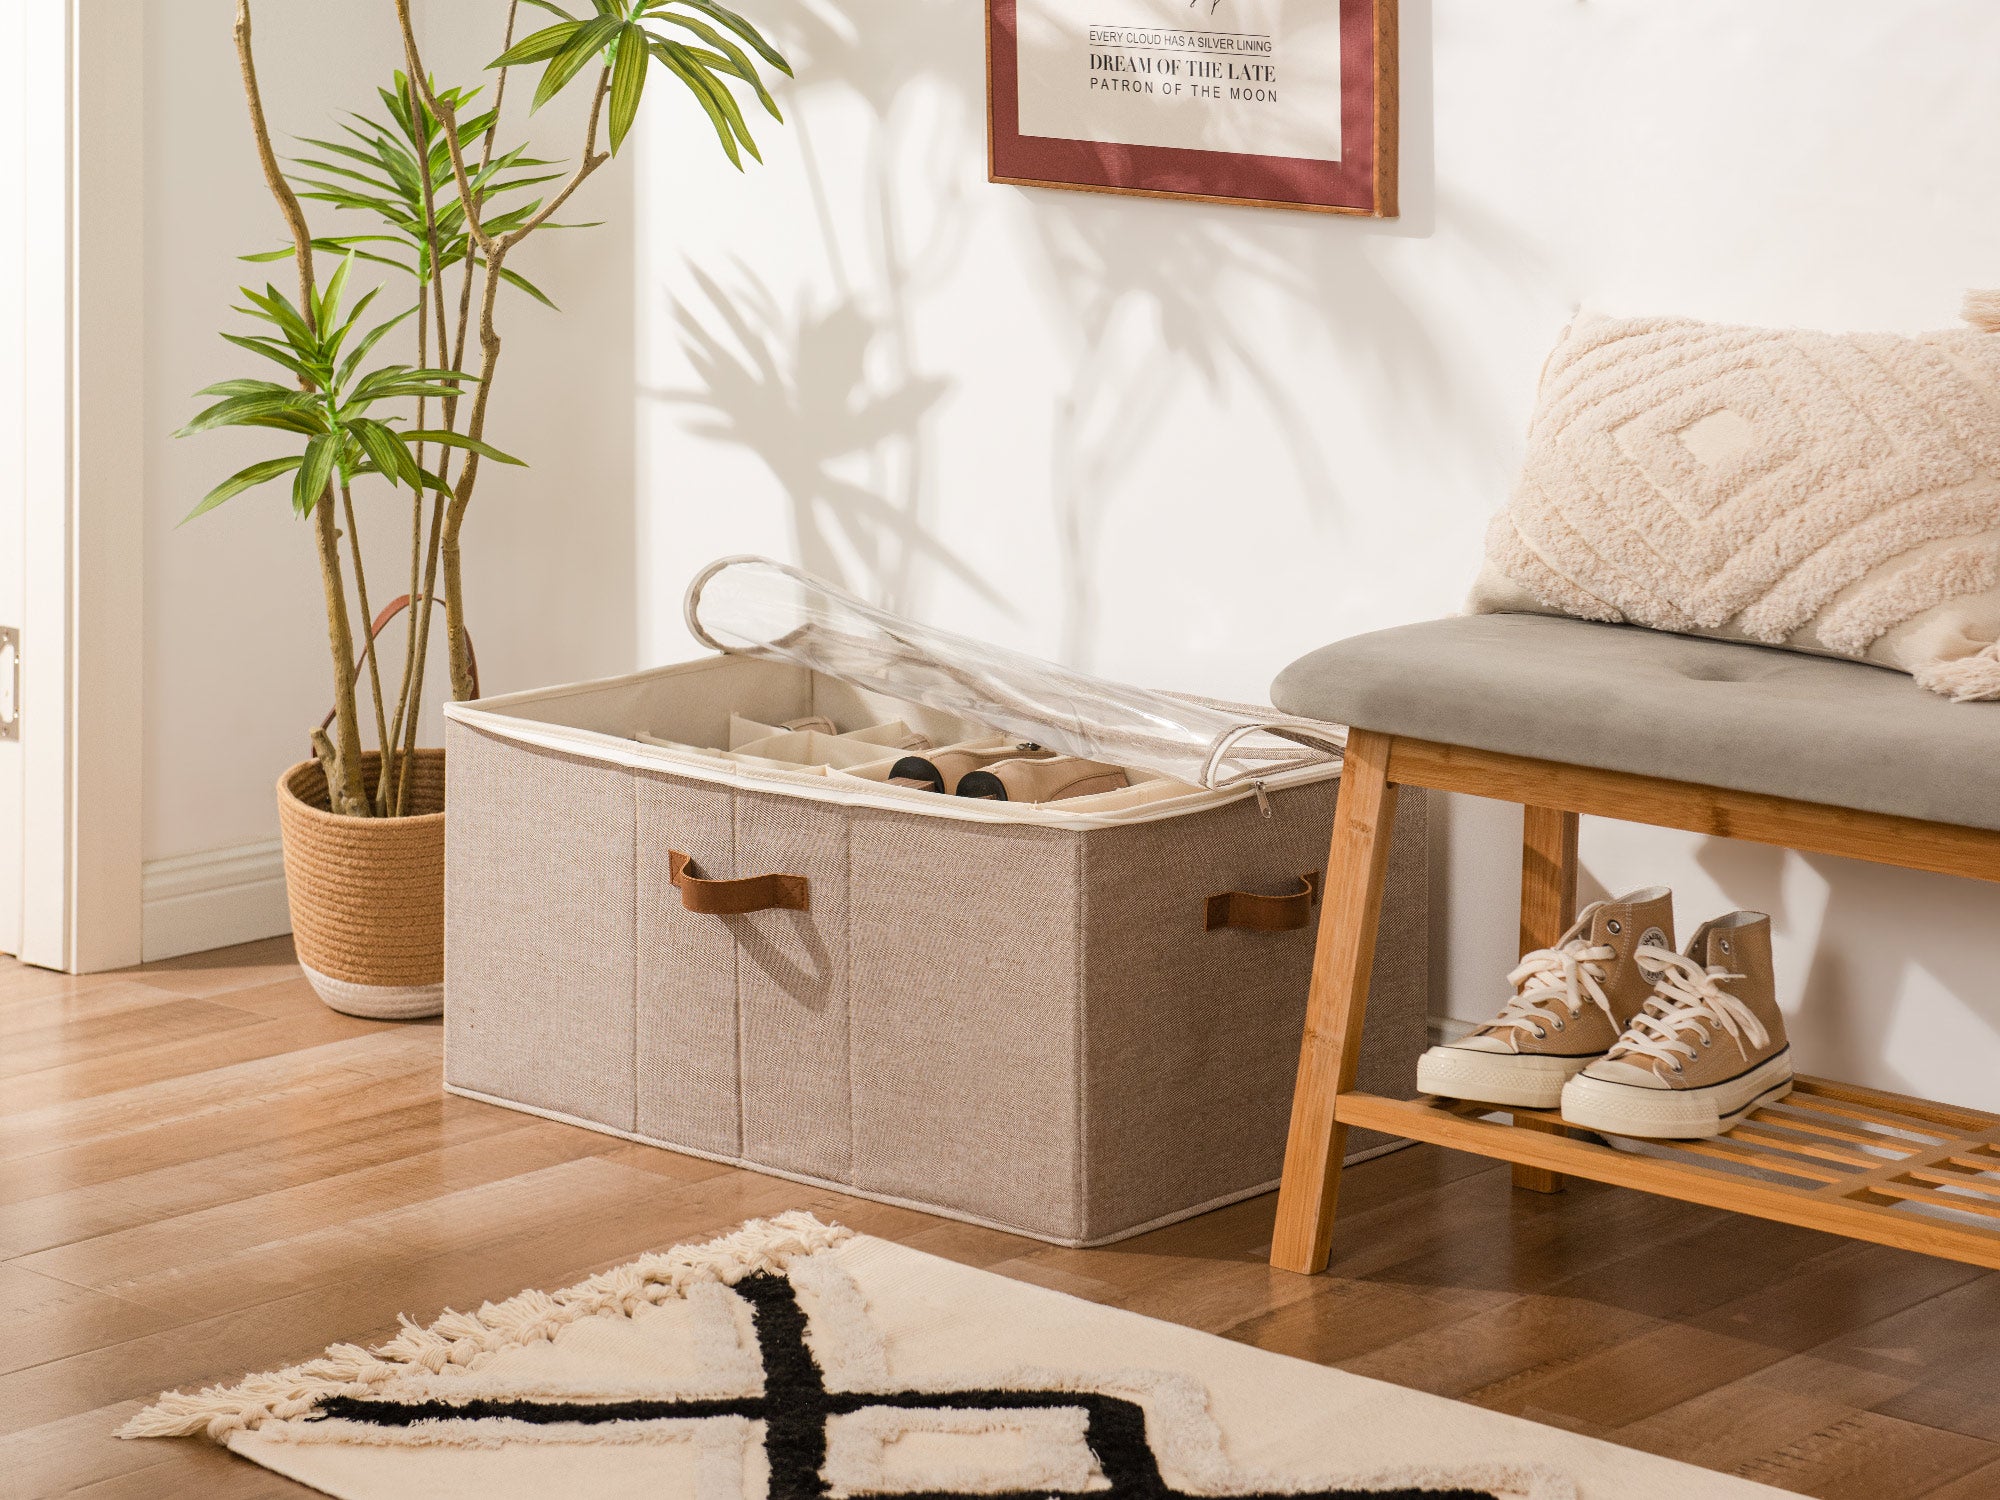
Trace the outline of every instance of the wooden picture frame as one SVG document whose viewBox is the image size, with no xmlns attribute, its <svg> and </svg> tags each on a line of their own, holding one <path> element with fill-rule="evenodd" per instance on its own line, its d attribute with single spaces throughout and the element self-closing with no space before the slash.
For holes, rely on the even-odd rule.
<svg viewBox="0 0 2000 1500">
<path fill-rule="evenodd" d="M 1397 215 L 1397 0 L 1319 0 L 1338 9 L 1338 57 L 1329 61 L 1318 50 L 1331 44 L 1329 21 L 1287 46 L 1284 37 L 1253 31 L 1230 32 L 1220 8 L 1230 0 L 1196 0 L 1188 9 L 1195 24 L 1138 27 L 1061 21 L 1083 36 L 1060 35 L 1062 77 L 1053 79 L 1047 40 L 1050 13 L 1087 0 L 986 0 L 989 178 L 991 182 L 1385 218 Z M 1269 153 L 1158 143 L 1196 128 L 1168 119 L 1168 111 L 1190 110 L 1199 96 L 1236 111 L 1267 81 L 1274 102 L 1288 77 L 1314 73 L 1338 80 L 1338 146 L 1298 145 L 1314 120 L 1292 107 L 1289 118 L 1268 130 L 1276 148 Z M 1154 96 L 1136 101 L 1116 100 L 1123 113 L 1114 121 L 1087 120 L 1091 139 L 1049 132 L 1051 123 L 1086 117 L 1098 95 L 1115 89 Z M 1041 18 L 1025 60 L 1021 43 L 1024 7 Z M 1254 116 L 1234 131 L 1253 140 L 1262 128 Z M 1042 134 L 1023 133 L 1023 113 Z M 1088 76 L 1077 80 L 1078 50 Z"/>
</svg>

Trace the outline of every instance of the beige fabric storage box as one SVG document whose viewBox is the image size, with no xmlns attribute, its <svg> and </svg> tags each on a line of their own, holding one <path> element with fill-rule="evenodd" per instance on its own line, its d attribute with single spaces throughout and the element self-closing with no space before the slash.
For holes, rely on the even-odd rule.
<svg viewBox="0 0 2000 1500">
<path fill-rule="evenodd" d="M 1324 867 L 1337 781 L 1333 773 L 1101 812 L 974 802 L 869 782 L 856 775 L 751 764 L 685 747 L 727 743 L 730 713 L 771 724 L 818 714 L 842 727 L 897 718 L 941 743 L 984 729 L 787 664 L 725 656 L 608 681 L 453 705 L 448 712 L 446 1086 L 452 1091 L 664 1146 L 1072 1245 L 1101 1243 L 1266 1190 L 1279 1178 L 1316 921 L 1290 932 L 1205 927 L 1208 898 L 1229 890 L 1279 896 Z M 1408 1095 L 1426 1020 L 1426 874 L 1420 801 L 1400 814 L 1360 1086 Z M 688 910 L 669 864 L 677 851 L 710 880 L 780 873 L 804 878 L 810 905 L 722 917 Z M 1356 1135 L 1356 1154 L 1384 1143 Z"/>
</svg>

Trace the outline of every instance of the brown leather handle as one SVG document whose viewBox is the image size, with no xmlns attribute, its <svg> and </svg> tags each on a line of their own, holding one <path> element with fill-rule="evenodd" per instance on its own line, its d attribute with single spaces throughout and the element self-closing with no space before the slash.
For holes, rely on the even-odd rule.
<svg viewBox="0 0 2000 1500">
<path fill-rule="evenodd" d="M 1319 901 L 1321 893 L 1321 872 L 1315 871 L 1300 876 L 1301 890 L 1282 896 L 1270 896 L 1241 891 L 1230 891 L 1213 894 L 1206 899 L 1204 927 L 1209 931 L 1225 927 L 1264 932 L 1292 931 L 1305 927 L 1311 919 L 1311 909 Z"/>
<path fill-rule="evenodd" d="M 776 873 L 733 879 L 707 879 L 692 873 L 693 860 L 684 853 L 669 850 L 669 883 L 681 890 L 684 909 L 700 914 L 737 915 L 768 909 L 809 910 L 809 886 L 807 876 Z"/>
<path fill-rule="evenodd" d="M 356 660 L 354 669 L 358 681 L 374 642 L 380 633 L 395 616 L 411 607 L 412 597 L 406 594 L 393 599 L 379 611 L 371 625 L 368 638 Z M 477 659 L 469 629 L 465 635 L 468 665 L 474 698 L 479 697 L 479 680 Z M 332 724 L 337 712 L 337 707 L 330 708 L 319 728 L 324 731 Z M 419 600 L 430 596 L 418 595 Z"/>
</svg>

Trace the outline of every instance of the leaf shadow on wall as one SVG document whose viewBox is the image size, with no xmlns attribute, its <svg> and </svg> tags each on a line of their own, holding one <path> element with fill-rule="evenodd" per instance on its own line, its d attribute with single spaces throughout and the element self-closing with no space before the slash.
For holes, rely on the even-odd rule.
<svg viewBox="0 0 2000 1500">
<path fill-rule="evenodd" d="M 697 297 L 676 298 L 673 313 L 678 339 L 697 381 L 692 389 L 653 392 L 658 399 L 685 409 L 688 432 L 752 452 L 767 466 L 786 496 L 797 557 L 805 567 L 898 610 L 916 607 L 915 587 L 924 567 L 942 568 L 1003 614 L 1013 612 L 1001 591 L 934 534 L 928 422 L 954 385 L 945 375 L 921 371 L 913 340 L 913 298 L 957 259 L 968 207 L 944 154 L 912 167 L 903 148 L 917 114 L 946 116 L 940 139 L 960 137 L 970 100 L 937 88 L 937 74 L 907 66 L 911 58 L 944 55 L 954 23 L 948 6 L 928 1 L 874 14 L 872 28 L 858 25 L 833 4 L 778 4 L 771 16 L 801 79 L 787 90 L 784 104 L 801 157 L 830 292 L 807 284 L 781 295 L 739 258 L 725 272 L 690 266 Z M 827 103 L 843 111 L 858 99 L 869 119 L 860 161 L 864 233 L 841 235 L 832 207 L 833 188 L 819 154 L 814 115 Z"/>
<path fill-rule="evenodd" d="M 1124 504 L 1136 454 L 1187 437 L 1226 448 L 1244 432 L 1273 432 L 1292 482 L 1219 496 L 1168 493 L 1161 518 L 1184 534 L 1189 573 L 1200 575 L 1205 530 L 1265 526 L 1277 545 L 1316 547 L 1354 541 L 1353 519 L 1380 501 L 1343 480 L 1346 450 L 1381 448 L 1384 434 L 1403 428 L 1462 455 L 1467 485 L 1485 484 L 1479 456 L 1517 441 L 1520 418 L 1460 350 L 1460 330 L 1429 323 L 1399 246 L 1431 237 L 1436 220 L 1430 0 L 1401 0 L 1400 217 L 1388 220 L 1039 189 L 989 188 L 1024 195 L 1051 321 L 1069 333 L 1070 369 L 1053 411 L 1051 495 L 1064 575 L 1063 660 L 1088 668 L 1105 629 L 1099 606 L 1107 536 Z M 1448 203 L 1456 232 L 1482 247 L 1469 269 L 1486 300 L 1527 303 L 1546 254 L 1500 219 L 1454 197 Z M 1210 413 L 1230 413 L 1229 425 L 1206 433 L 1188 427 Z M 1370 571 L 1337 558 L 1328 586 Z M 1163 613 L 1181 603 L 1169 592 L 1157 600 Z"/>
<path fill-rule="evenodd" d="M 1894 1060 L 1899 1053 L 1929 1070 L 1976 1032 L 1975 1060 L 1982 1080 L 1991 1076 L 1991 1057 L 2000 1044 L 2000 995 L 1993 986 L 1991 956 L 1966 935 L 2000 929 L 2000 885 L 1711 837 L 1702 842 L 1696 859 L 1736 907 L 1769 913 L 1776 934 L 1810 948 L 1805 973 L 1777 974 L 1779 996 L 1797 995 L 1805 1011 L 1796 1028 L 1811 1039 L 1811 1051 L 1797 1060 L 1802 1071 L 1856 1079 L 1921 1096 L 1938 1091 L 1937 1075 L 1914 1077 Z M 1826 890 L 1823 907 L 1800 911 L 1786 898 L 1785 866 L 1789 859 L 1802 860 Z M 1925 989 L 1939 991 L 1956 1002 L 1957 1014 L 1923 1010 Z M 2000 1108 L 2000 1096 L 1984 1085 L 1984 1097 L 1948 1097 L 1945 1101 L 1977 1108 Z M 1689 913 L 1684 936 L 1711 913 Z"/>
<path fill-rule="evenodd" d="M 1403 0 L 1403 218 L 1381 221 L 986 184 L 982 6 L 963 0 L 795 0 L 772 15 L 800 76 L 786 98 L 824 266 L 785 288 L 747 262 L 695 268 L 673 314 L 694 386 L 653 395 L 684 410 L 687 431 L 755 453 L 783 487 L 801 562 L 897 609 L 915 606 L 928 571 L 943 567 L 1008 618 L 1015 610 L 973 564 L 940 539 L 933 428 L 958 384 L 917 348 L 917 316 L 962 267 L 971 236 L 1001 234 L 1025 290 L 1018 314 L 1053 329 L 1063 354 L 990 421 L 1025 433 L 1048 432 L 1047 495 L 1009 496 L 1007 526 L 1033 528 L 1038 504 L 1053 524 L 1060 572 L 1059 656 L 1088 669 L 1101 641 L 1106 531 L 1128 509 L 1136 456 L 1165 441 L 1227 446 L 1233 432 L 1198 426 L 1205 412 L 1274 438 L 1291 480 L 1225 498 L 1169 491 L 1150 509 L 1196 569 L 1207 528 L 1264 524 L 1295 541 L 1302 522 L 1339 543 L 1371 495 L 1351 492 L 1341 480 L 1345 442 L 1381 446 L 1384 429 L 1414 430 L 1470 453 L 1510 441 L 1520 419 L 1455 350 L 1458 330 L 1431 325 L 1403 282 L 1397 244 L 1429 237 L 1433 220 L 1429 0 Z M 1541 254 L 1498 223 L 1480 220 L 1479 296 L 1519 299 Z M 1163 614 L 1178 606 L 1165 590 L 1154 601 Z M 1325 366 L 1324 388 L 1299 372 Z"/>
</svg>

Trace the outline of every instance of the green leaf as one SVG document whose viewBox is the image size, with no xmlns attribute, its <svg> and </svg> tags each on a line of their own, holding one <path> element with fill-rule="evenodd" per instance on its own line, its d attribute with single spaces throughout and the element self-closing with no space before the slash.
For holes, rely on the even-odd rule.
<svg viewBox="0 0 2000 1500">
<path fill-rule="evenodd" d="M 712 0 L 678 0 L 686 7 L 706 15 L 719 22 L 751 45 L 768 64 L 789 77 L 793 71 L 790 65 L 747 19 Z"/>
<path fill-rule="evenodd" d="M 728 88 L 709 70 L 709 60 L 726 65 L 726 60 L 690 47 L 684 50 L 690 66 L 695 72 L 697 81 L 708 91 L 744 150 L 761 164 L 761 153 L 750 133 L 738 102 Z"/>
<path fill-rule="evenodd" d="M 750 155 L 761 163 L 761 155 L 749 131 L 744 116 L 733 94 L 713 73 L 712 67 L 719 64 L 727 71 L 727 60 L 715 54 L 664 39 L 657 39 L 660 45 L 680 56 L 694 74 L 696 81 L 715 102 L 736 138 Z"/>
<path fill-rule="evenodd" d="M 560 310 L 552 300 L 531 282 L 517 273 L 503 266 L 500 273 L 503 281 L 518 288 L 539 302 L 555 311 Z M 568 227 L 556 225 L 546 225 L 543 227 Z"/>
<path fill-rule="evenodd" d="M 323 432 L 308 445 L 294 480 L 293 491 L 293 509 L 301 516 L 308 516 L 328 485 L 333 472 L 339 446 L 336 434 Z"/>
<path fill-rule="evenodd" d="M 272 285 L 267 284 L 265 292 L 260 294 L 246 287 L 238 289 L 252 304 L 257 314 L 280 328 L 295 348 L 312 345 L 314 336 L 300 310 Z"/>
<path fill-rule="evenodd" d="M 467 450 L 505 464 L 525 466 L 525 461 L 502 452 L 479 440 L 445 430 L 428 429 L 402 432 L 401 436 L 407 441 L 433 443 L 446 447 Z"/>
<path fill-rule="evenodd" d="M 726 116 L 714 101 L 704 74 L 680 55 L 686 51 L 677 45 L 656 39 L 653 49 L 656 56 L 683 81 L 711 120 L 726 155 L 740 171 L 742 164 L 735 137 Z"/>
<path fill-rule="evenodd" d="M 302 416 L 320 407 L 319 398 L 301 391 L 281 391 L 276 394 L 265 392 L 232 396 L 216 403 L 197 415 L 175 433 L 175 437 L 183 437 L 225 426 L 258 425 L 256 419 L 279 415 Z"/>
<path fill-rule="evenodd" d="M 211 490 L 178 524 L 183 524 L 212 509 L 238 494 L 298 468 L 302 461 L 301 455 L 267 460 L 247 466 Z"/>
<path fill-rule="evenodd" d="M 354 257 L 351 252 L 341 260 L 318 297 L 315 312 L 315 322 L 323 330 L 338 314 L 347 281 L 352 270 Z"/>
<path fill-rule="evenodd" d="M 403 365 L 388 365 L 363 376 L 348 394 L 349 405 L 360 404 L 400 396 L 431 396 L 450 397 L 464 394 L 461 383 L 476 384 L 476 379 L 461 372 L 446 370 L 413 370 Z"/>
<path fill-rule="evenodd" d="M 315 238 L 311 243 L 315 250 L 330 253 L 351 253 L 361 260 L 392 267 L 412 275 L 416 274 L 412 268 L 393 258 L 367 251 L 353 248 L 361 244 L 382 242 L 417 247 L 409 237 L 401 235 L 381 234 L 377 235 L 357 235 Z M 295 247 L 287 246 L 277 250 L 242 255 L 237 258 L 247 262 L 269 262 L 294 259 Z"/>
<path fill-rule="evenodd" d="M 235 378 L 216 383 L 198 390 L 194 395 L 223 397 L 262 394 L 295 397 L 303 394 L 294 386 L 286 386 L 275 382 L 246 378 Z"/>
<path fill-rule="evenodd" d="M 627 24 L 619 32 L 609 97 L 610 109 L 609 140 L 611 152 L 615 155 L 633 124 L 644 86 L 650 62 L 648 34 L 636 24 Z"/>
<path fill-rule="evenodd" d="M 317 384 L 322 383 L 314 370 L 274 340 L 225 333 L 221 335 L 226 341 L 255 353 L 294 372 L 302 378 Z"/>
<path fill-rule="evenodd" d="M 380 473 L 398 482 L 418 486 L 421 481 L 417 466 L 407 447 L 405 437 L 377 420 L 359 417 L 348 425 L 350 430 Z"/>
<path fill-rule="evenodd" d="M 417 311 L 417 307 L 412 307 L 370 330 L 341 363 L 334 380 L 335 389 L 344 389 L 361 361 L 386 334 Z"/>
<path fill-rule="evenodd" d="M 505 52 L 486 66 L 491 69 L 544 61 L 555 57 L 567 47 L 583 23 L 572 18 L 534 33 Z"/>
<path fill-rule="evenodd" d="M 343 143 L 315 138 L 301 138 L 309 145 L 359 161 L 371 169 L 381 169 L 382 163 L 379 154 Z M 308 160 L 305 164 L 312 165 L 321 170 L 336 171 L 348 170 L 329 164 L 312 163 Z"/>
<path fill-rule="evenodd" d="M 534 5 L 543 10 L 568 20 L 573 21 L 577 19 L 573 14 L 550 0 L 524 0 L 525 3 Z"/>
<path fill-rule="evenodd" d="M 380 287 L 372 288 L 358 299 L 345 321 L 330 334 L 326 334 L 323 321 L 319 353 L 329 362 L 338 358 L 347 336 L 379 292 Z M 337 305 L 329 308 L 325 321 L 330 321 L 330 317 L 338 313 Z"/>
<path fill-rule="evenodd" d="M 619 32 L 623 23 L 614 18 L 598 17 L 580 24 L 564 49 L 549 62 L 538 85 L 531 109 L 538 109 L 570 82 Z"/>
<path fill-rule="evenodd" d="M 715 64 L 751 85 L 767 112 L 782 123 L 783 116 L 748 55 L 712 27 L 703 22 L 669 12 L 662 12 L 660 20 L 682 27 L 699 37 L 723 55 Z"/>
</svg>

